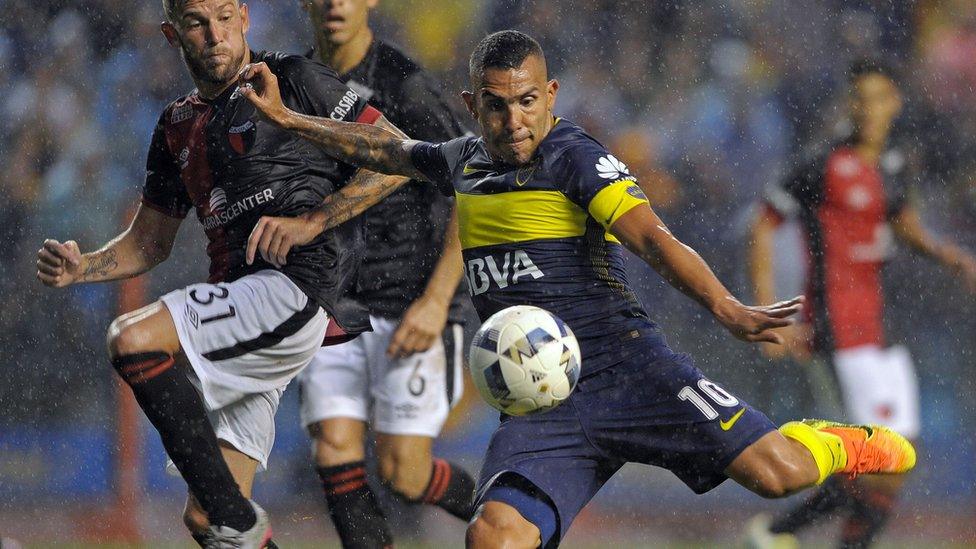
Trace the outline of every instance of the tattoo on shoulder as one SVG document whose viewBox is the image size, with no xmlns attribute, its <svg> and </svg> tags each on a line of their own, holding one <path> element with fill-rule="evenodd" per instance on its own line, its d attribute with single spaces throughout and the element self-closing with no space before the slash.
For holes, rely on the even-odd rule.
<svg viewBox="0 0 976 549">
<path fill-rule="evenodd" d="M 95 255 L 89 259 L 88 264 L 82 276 L 82 280 L 86 281 L 95 280 L 106 277 L 118 267 L 117 256 L 117 250 L 109 249 Z"/>
</svg>

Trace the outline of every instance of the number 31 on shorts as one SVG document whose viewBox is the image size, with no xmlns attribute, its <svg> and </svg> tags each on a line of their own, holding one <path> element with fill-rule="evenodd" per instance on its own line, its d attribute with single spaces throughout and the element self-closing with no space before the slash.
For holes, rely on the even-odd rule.
<svg viewBox="0 0 976 549">
<path fill-rule="evenodd" d="M 707 420 L 713 420 L 720 416 L 713 406 L 706 401 L 702 394 L 706 395 L 717 404 L 724 407 L 731 407 L 739 405 L 739 400 L 710 380 L 703 378 L 698 381 L 697 386 L 700 392 L 694 388 L 689 386 L 685 386 L 679 391 L 677 395 L 680 400 L 691 402 L 705 416 Z"/>
<path fill-rule="evenodd" d="M 186 306 L 187 315 L 194 327 L 197 328 L 208 323 L 236 316 L 236 310 L 234 306 L 221 302 L 229 297 L 229 290 L 221 286 L 214 285 L 215 291 L 212 289 L 205 290 L 207 295 L 201 295 L 205 292 L 198 293 L 198 289 L 194 289 L 189 292 L 189 296 L 193 301 L 201 306 L 206 310 L 204 317 L 188 304 Z"/>
</svg>

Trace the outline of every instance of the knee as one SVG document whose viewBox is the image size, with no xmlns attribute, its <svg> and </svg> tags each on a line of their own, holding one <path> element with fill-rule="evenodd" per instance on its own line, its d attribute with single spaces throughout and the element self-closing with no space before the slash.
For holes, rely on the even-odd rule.
<svg viewBox="0 0 976 549">
<path fill-rule="evenodd" d="M 430 456 L 413 451 L 401 449 L 392 449 L 394 450 L 381 452 L 378 459 L 380 475 L 383 481 L 392 491 L 409 500 L 417 500 L 421 499 L 429 483 L 432 472 L 432 464 Z"/>
<path fill-rule="evenodd" d="M 314 458 L 317 465 L 321 467 L 330 467 L 361 460 L 363 456 L 362 440 L 353 433 L 349 433 L 338 429 L 327 429 L 322 422 L 315 425 L 311 430 L 314 441 Z"/>
<path fill-rule="evenodd" d="M 136 322 L 125 316 L 120 316 L 110 324 L 106 338 L 109 355 L 111 359 L 146 351 L 152 339 L 151 335 Z"/>
<path fill-rule="evenodd" d="M 187 529 L 192 533 L 205 533 L 208 529 L 210 525 L 207 514 L 192 497 L 188 497 L 183 514 L 183 522 Z"/>
<path fill-rule="evenodd" d="M 481 514 L 468 526 L 466 533 L 466 547 L 471 548 L 533 548 L 539 546 L 539 532 L 537 527 L 527 521 L 515 510 L 507 506 L 488 502 L 482 510 Z"/>
</svg>

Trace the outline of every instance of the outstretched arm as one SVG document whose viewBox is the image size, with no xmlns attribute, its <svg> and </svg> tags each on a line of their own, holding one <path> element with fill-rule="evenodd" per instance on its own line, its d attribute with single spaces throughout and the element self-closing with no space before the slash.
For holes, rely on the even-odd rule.
<svg viewBox="0 0 976 549">
<path fill-rule="evenodd" d="M 51 287 L 62 287 L 81 282 L 98 282 L 129 278 L 146 272 L 167 258 L 175 241 L 181 219 L 171 217 L 147 207 L 140 205 L 129 227 L 121 234 L 96 251 L 82 255 L 76 242 L 71 240 L 62 243 L 52 239 L 46 240 L 38 253 L 36 277 L 44 284 Z"/>
<path fill-rule="evenodd" d="M 414 353 L 428 350 L 441 335 L 447 323 L 451 302 L 462 276 L 463 264 L 458 228 L 456 206 L 452 211 L 445 231 L 442 253 L 428 281 L 423 294 L 411 303 L 401 319 L 388 347 L 387 354 L 392 357 L 404 357 Z"/>
<path fill-rule="evenodd" d="M 413 165 L 410 152 L 416 141 L 410 140 L 384 117 L 380 117 L 373 125 L 345 122 L 298 113 L 286 107 L 282 102 L 277 79 L 264 62 L 246 65 L 240 74 L 240 93 L 254 104 L 263 116 L 274 124 L 313 142 L 331 156 L 344 162 L 382 173 L 406 176 L 411 179 L 425 179 L 424 175 Z"/>
<path fill-rule="evenodd" d="M 707 309 L 735 336 L 745 341 L 782 343 L 782 338 L 773 329 L 791 325 L 792 321 L 788 318 L 801 309 L 803 298 L 799 297 L 787 301 L 765 306 L 747 306 L 742 304 L 724 287 L 701 257 L 691 248 L 676 239 L 649 206 L 644 205 L 632 208 L 611 225 L 610 230 L 625 246 L 644 260 L 673 286 L 697 301 Z"/>
<path fill-rule="evenodd" d="M 939 241 L 936 237 L 923 226 L 918 210 L 911 206 L 905 206 L 892 222 L 893 231 L 899 239 L 916 251 L 934 259 L 944 266 L 951 269 L 962 277 L 964 282 L 970 291 L 976 292 L 976 258 L 960 247 L 950 242 Z"/>
</svg>

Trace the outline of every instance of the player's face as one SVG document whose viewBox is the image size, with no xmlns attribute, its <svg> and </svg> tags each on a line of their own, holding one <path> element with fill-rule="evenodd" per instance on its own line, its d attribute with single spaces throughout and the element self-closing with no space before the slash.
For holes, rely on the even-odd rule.
<svg viewBox="0 0 976 549">
<path fill-rule="evenodd" d="M 538 145 L 551 129 L 553 117 L 552 112 L 558 88 L 557 80 L 548 80 L 544 58 L 530 54 L 517 69 L 487 68 L 473 92 L 464 92 L 463 97 L 469 110 L 478 121 L 489 152 L 492 156 L 508 164 L 519 166 L 529 163 Z"/>
<path fill-rule="evenodd" d="M 213 85 L 225 84 L 235 79 L 238 71 L 242 67 L 247 50 L 245 35 L 249 25 L 247 6 L 238 4 L 237 0 L 188 0 L 183 6 L 180 19 L 174 22 L 163 22 L 162 30 L 171 44 L 180 47 L 182 56 L 195 81 Z"/>
<path fill-rule="evenodd" d="M 367 27 L 368 17 L 368 11 L 377 5 L 378 0 L 306 0 L 305 8 L 309 15 L 314 29 L 317 35 L 324 37 L 337 46 L 346 43 L 360 32 Z"/>
<path fill-rule="evenodd" d="M 902 106 L 901 95 L 895 83 L 888 77 L 882 74 L 872 73 L 860 77 L 852 85 L 850 104 L 852 118 L 859 134 L 866 138 L 881 140 L 885 139 L 894 121 L 900 113 Z"/>
</svg>

